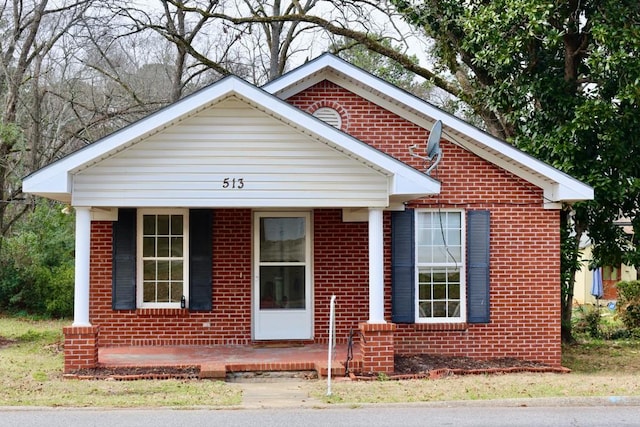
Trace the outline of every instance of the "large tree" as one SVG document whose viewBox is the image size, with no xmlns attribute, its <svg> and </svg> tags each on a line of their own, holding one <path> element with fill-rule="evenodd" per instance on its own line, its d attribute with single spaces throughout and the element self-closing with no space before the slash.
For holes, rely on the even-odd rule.
<svg viewBox="0 0 640 427">
<path fill-rule="evenodd" d="M 90 0 L 62 1 L 33 0 L 27 1 L 13 0 L 0 2 L 0 28 L 3 34 L 0 45 L 0 238 L 6 234 L 13 224 L 26 210 L 28 206 L 22 202 L 20 179 L 28 172 L 48 162 L 59 147 L 66 143 L 57 139 L 56 127 L 49 126 L 51 116 L 47 110 L 47 79 L 56 67 L 60 52 L 58 48 L 91 5 Z"/>
<path fill-rule="evenodd" d="M 594 264 L 617 265 L 624 262 L 640 267 L 640 244 L 637 240 L 640 230 L 640 92 L 640 5 L 636 0 L 560 1 L 501 0 L 492 2 L 437 0 L 418 2 L 392 0 L 406 19 L 435 41 L 433 53 L 438 65 L 453 75 L 464 92 L 464 98 L 484 120 L 489 131 L 595 187 L 595 200 L 568 207 L 562 212 L 563 240 L 562 288 L 563 338 L 571 340 L 571 317 L 575 271 L 579 266 L 579 241 L 586 232 L 594 244 Z M 633 242 L 615 222 L 622 217 L 630 218 L 634 226 Z"/>
</svg>

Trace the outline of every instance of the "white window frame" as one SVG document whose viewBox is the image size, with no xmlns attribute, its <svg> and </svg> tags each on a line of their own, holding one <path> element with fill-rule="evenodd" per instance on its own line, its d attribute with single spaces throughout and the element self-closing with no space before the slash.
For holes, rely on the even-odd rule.
<svg viewBox="0 0 640 427">
<path fill-rule="evenodd" d="M 183 290 L 183 294 L 187 302 L 189 299 L 189 209 L 137 209 L 136 244 L 136 276 L 137 308 L 181 308 L 181 302 L 161 303 L 144 303 L 144 296 L 143 281 L 144 275 L 143 250 L 143 238 L 144 234 L 143 225 L 143 220 L 145 215 L 183 215 Z"/>
<path fill-rule="evenodd" d="M 465 323 L 467 315 L 466 271 L 466 220 L 465 211 L 461 209 L 416 209 L 415 226 L 415 323 L 422 323 L 436 324 L 447 323 Z M 419 224 L 419 216 L 426 213 L 438 215 L 448 213 L 459 213 L 460 217 L 460 223 L 461 259 L 459 260 L 441 263 L 421 263 L 419 260 L 419 235 L 420 231 Z M 427 268 L 454 268 L 458 270 L 460 278 L 460 295 L 459 316 L 455 317 L 420 317 L 420 270 Z"/>
</svg>

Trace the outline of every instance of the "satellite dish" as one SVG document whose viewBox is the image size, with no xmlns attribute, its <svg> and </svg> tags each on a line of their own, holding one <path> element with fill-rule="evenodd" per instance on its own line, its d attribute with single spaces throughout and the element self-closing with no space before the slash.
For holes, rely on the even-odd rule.
<svg viewBox="0 0 640 427">
<path fill-rule="evenodd" d="M 427 144 L 427 156 L 431 161 L 438 154 L 440 154 L 440 142 L 442 131 L 442 122 L 438 119 L 434 124 L 430 132 Z"/>
<path fill-rule="evenodd" d="M 416 145 L 409 147 L 409 151 L 411 155 L 431 164 L 425 172 L 428 176 L 432 170 L 437 166 L 442 156 L 442 151 L 440 147 L 440 141 L 442 133 L 442 124 L 441 120 L 437 120 L 434 124 L 430 132 L 429 137 L 427 142 L 426 157 L 418 154 L 414 151 L 417 147 Z"/>
</svg>

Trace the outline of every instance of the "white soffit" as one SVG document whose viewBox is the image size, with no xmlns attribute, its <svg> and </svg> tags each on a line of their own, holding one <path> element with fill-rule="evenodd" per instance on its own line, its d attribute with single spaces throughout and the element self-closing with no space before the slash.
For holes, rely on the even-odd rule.
<svg viewBox="0 0 640 427">
<path fill-rule="evenodd" d="M 569 202 L 594 199 L 593 188 L 495 137 L 387 82 L 366 72 L 331 54 L 325 54 L 267 84 L 262 88 L 282 99 L 286 99 L 324 80 L 328 80 L 426 129 L 430 129 L 436 120 L 443 121 L 443 137 L 486 160 L 543 189 L 546 202 Z"/>
</svg>

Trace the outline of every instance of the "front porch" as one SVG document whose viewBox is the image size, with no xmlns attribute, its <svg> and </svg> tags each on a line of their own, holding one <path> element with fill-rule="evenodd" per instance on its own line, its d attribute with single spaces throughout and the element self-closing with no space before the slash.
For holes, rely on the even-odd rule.
<svg viewBox="0 0 640 427">
<path fill-rule="evenodd" d="M 318 377 L 326 377 L 328 373 L 328 351 L 327 344 L 310 343 L 297 345 L 259 344 L 249 345 L 209 346 L 171 346 L 149 347 L 103 347 L 98 350 L 98 367 L 110 368 L 125 367 L 147 368 L 156 367 L 178 367 L 195 366 L 200 368 L 200 378 L 218 379 L 223 380 L 230 374 L 244 372 L 312 371 L 317 372 Z M 332 376 L 340 377 L 345 375 L 348 347 L 346 343 L 336 344 L 332 364 Z M 353 358 L 348 365 L 350 371 L 362 371 L 362 358 L 359 343 L 353 343 Z"/>
</svg>

